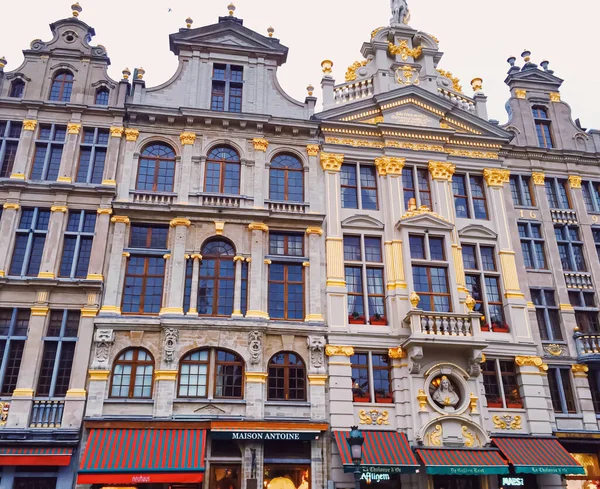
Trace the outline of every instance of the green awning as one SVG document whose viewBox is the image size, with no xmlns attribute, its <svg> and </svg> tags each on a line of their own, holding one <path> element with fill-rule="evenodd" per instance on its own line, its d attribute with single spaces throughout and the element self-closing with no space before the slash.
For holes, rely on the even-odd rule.
<svg viewBox="0 0 600 489">
<path fill-rule="evenodd" d="M 417 452 L 426 467 L 426 473 L 433 475 L 471 475 L 475 476 L 482 475 L 501 475 L 509 473 L 509 469 L 507 464 L 501 456 L 499 451 L 494 449 L 443 449 L 445 448 L 433 449 L 427 448 L 425 449 L 418 449 Z"/>
</svg>

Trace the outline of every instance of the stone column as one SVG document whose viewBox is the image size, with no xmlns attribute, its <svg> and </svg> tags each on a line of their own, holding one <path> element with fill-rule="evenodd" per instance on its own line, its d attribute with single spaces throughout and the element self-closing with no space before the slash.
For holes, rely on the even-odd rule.
<svg viewBox="0 0 600 489">
<path fill-rule="evenodd" d="M 200 262 L 202 261 L 202 255 L 197 253 L 198 254 L 193 254 L 189 257 L 193 260 L 192 267 L 192 277 L 190 297 L 190 307 L 187 315 L 194 316 L 198 315 L 197 307 L 198 297 L 199 275 Z"/>
<path fill-rule="evenodd" d="M 20 138 L 11 176 L 10 179 L 25 180 L 27 175 L 29 163 L 33 158 L 33 153 L 35 149 L 35 133 L 37 125 L 37 120 L 29 119 L 23 120 L 23 129 Z"/>
<path fill-rule="evenodd" d="M 89 294 L 94 298 L 89 302 L 93 302 L 81 310 L 81 316 L 77 342 L 74 355 L 73 366 L 69 387 L 66 396 L 63 417 L 61 426 L 65 428 L 78 429 L 81 425 L 83 417 L 87 391 L 85 389 L 86 385 L 87 371 L 94 332 L 94 319 L 98 312 L 98 300 L 96 294 Z"/>
<path fill-rule="evenodd" d="M 115 224 L 113 234 L 113 241 L 111 251 L 109 258 L 109 265 L 105 289 L 103 305 L 100 311 L 101 314 L 107 313 L 120 314 L 121 312 L 120 303 L 119 299 L 121 295 L 120 284 L 121 275 L 124 273 L 126 265 L 126 258 L 123 252 L 127 231 L 127 227 L 130 222 L 129 218 L 125 216 L 115 216 L 111 218 L 111 222 Z"/>
<path fill-rule="evenodd" d="M 99 208 L 97 211 L 97 216 L 95 230 L 95 234 L 92 245 L 90 257 L 90 261 L 88 269 L 87 280 L 97 280 L 101 281 L 104 279 L 103 275 L 104 259 L 105 261 L 110 223 L 110 217 L 113 212 L 111 208 Z"/>
<path fill-rule="evenodd" d="M 38 278 L 45 278 L 54 279 L 56 276 L 56 271 L 60 262 L 58 254 L 61 247 L 61 243 L 66 221 L 67 206 L 61 205 L 56 205 L 51 207 L 51 214 L 42 257 Z"/>
<path fill-rule="evenodd" d="M 255 164 L 254 169 L 254 208 L 260 208 L 264 207 L 264 202 L 267 197 L 268 199 L 268 193 L 265 193 L 265 188 L 268 189 L 268 182 L 269 180 L 267 171 L 265 167 L 266 153 L 269 143 L 265 138 L 255 138 L 253 140 Z"/>
<path fill-rule="evenodd" d="M 70 122 L 67 126 L 67 135 L 61 159 L 57 181 L 65 183 L 72 183 L 75 165 L 75 160 L 81 127 L 81 123 L 77 122 Z"/>
<path fill-rule="evenodd" d="M 245 388 L 246 410 L 246 416 L 250 419 L 263 419 L 264 415 L 264 401 L 266 398 L 266 384 L 268 376 L 267 372 L 254 372 L 246 371 L 245 374 L 246 384 Z"/>
<path fill-rule="evenodd" d="M 12 396 L 10 413 L 7 422 L 7 428 L 24 428 L 28 427 L 35 389 L 36 374 L 39 368 L 43 346 L 43 341 L 42 339 L 45 328 L 46 318 L 49 311 L 47 304 L 49 293 L 46 291 L 38 291 L 38 297 L 39 301 L 36 305 L 31 307 L 31 315 L 29 325 L 28 336 L 24 348 L 21 365 L 24 366 L 20 370 L 16 387 Z"/>
<path fill-rule="evenodd" d="M 330 421 L 332 429 L 345 429 L 355 424 L 355 420 L 353 406 L 352 383 L 352 368 L 349 357 L 355 354 L 353 346 L 342 346 L 326 345 L 325 352 L 329 359 L 328 363 L 329 381 L 329 397 Z"/>
<path fill-rule="evenodd" d="M 122 201 L 129 201 L 129 195 L 132 185 L 131 183 L 134 170 L 134 154 L 137 140 L 139 136 L 139 131 L 136 129 L 129 128 L 125 129 L 126 143 L 120 182 L 117 188 L 117 200 Z"/>
<path fill-rule="evenodd" d="M 155 400 L 154 407 L 154 418 L 169 418 L 172 416 L 173 408 L 173 403 L 175 396 L 175 392 L 177 384 L 177 380 L 178 370 L 158 370 L 154 372 L 155 387 L 155 392 L 154 396 Z"/>
<path fill-rule="evenodd" d="M 265 235 L 268 230 L 268 226 L 263 223 L 253 222 L 248 227 L 252 234 L 251 239 L 251 260 L 250 264 L 251 270 L 250 280 L 248 285 L 249 301 L 249 305 L 246 317 L 258 319 L 270 319 L 263 305 L 265 297 L 263 297 L 262 290 L 266 282 L 264 257 L 265 253 Z"/>
<path fill-rule="evenodd" d="M 308 301 L 307 314 L 305 320 L 307 322 L 324 322 L 322 307 L 322 277 L 321 273 L 322 253 L 321 254 L 323 230 L 319 227 L 310 227 L 305 230 L 308 237 L 308 250 L 309 262 L 304 264 L 306 268 L 305 269 L 309 276 L 307 297 Z"/>
<path fill-rule="evenodd" d="M 110 129 L 110 136 L 107 151 L 103 176 L 102 185 L 111 186 L 116 186 L 116 177 L 120 148 L 121 139 L 123 136 L 125 129 L 119 126 L 112 126 Z"/>
<path fill-rule="evenodd" d="M 17 203 L 11 202 L 6 202 L 3 206 L 2 216 L 0 220 L 0 277 L 4 277 L 8 274 L 8 270 L 10 266 L 10 262 L 12 255 L 12 249 L 15 238 L 15 230 L 17 229 L 18 221 L 18 212 L 21 206 Z"/>
<path fill-rule="evenodd" d="M 179 188 L 178 201 L 179 204 L 185 204 L 189 203 L 189 197 L 192 181 L 192 159 L 195 141 L 196 141 L 196 133 L 186 131 L 180 134 L 180 139 L 182 146 L 182 155 L 180 163 L 181 167 L 180 176 L 181 174 L 181 179 Z"/>
<path fill-rule="evenodd" d="M 598 421 L 596 417 L 595 411 L 590 388 L 588 378 L 589 367 L 587 365 L 575 364 L 571 366 L 574 379 L 574 385 L 576 392 L 576 398 L 579 399 L 581 407 L 581 412 L 583 416 L 584 430 L 598 431 Z"/>
<path fill-rule="evenodd" d="M 324 196 L 322 190 L 322 175 L 318 168 L 318 159 L 320 148 L 318 144 L 310 144 L 306 147 L 309 163 L 309 177 L 308 179 L 309 185 L 305 193 L 305 200 L 308 199 L 310 206 L 309 208 L 310 212 L 323 212 L 324 206 Z"/>
<path fill-rule="evenodd" d="M 531 435 L 552 434 L 552 427 L 550 413 L 548 409 L 548 401 L 546 393 L 548 389 L 545 379 L 548 366 L 543 362 L 542 358 L 535 356 L 517 356 L 514 361 L 518 367 L 519 379 L 521 390 L 527 411 Z"/>
<path fill-rule="evenodd" d="M 185 284 L 186 261 L 185 256 L 185 252 L 187 237 L 187 230 L 191 223 L 189 219 L 183 218 L 172 219 L 169 225 L 175 229 L 174 238 L 171 249 L 171 260 L 166 263 L 170 266 L 170 280 L 167 286 L 166 301 L 166 307 L 161 308 L 160 315 L 183 315 L 183 303 Z"/>
<path fill-rule="evenodd" d="M 115 335 L 112 329 L 101 328 L 96 330 L 94 337 L 94 351 L 91 364 L 91 368 L 88 372 L 89 381 L 88 388 L 88 402 L 86 406 L 86 417 L 101 417 L 103 412 L 104 399 L 107 397 L 108 381 L 110 374 L 109 368 L 111 348 L 115 340 Z"/>
<path fill-rule="evenodd" d="M 309 354 L 309 372 L 308 376 L 309 390 L 309 400 L 311 404 L 311 419 L 316 420 L 325 420 L 327 417 L 327 411 L 326 384 L 328 377 L 326 373 L 325 358 L 324 352 L 326 344 L 326 338 L 323 336 L 308 336 L 307 343 Z"/>
<path fill-rule="evenodd" d="M 327 308 L 329 312 L 328 322 L 331 328 L 346 329 L 348 313 L 346 293 L 347 295 L 343 254 L 343 238 L 341 224 L 340 170 L 344 160 L 345 155 L 321 152 L 320 158 L 321 166 L 325 173 L 325 189 L 327 224 L 326 253 L 326 264 Z"/>
<path fill-rule="evenodd" d="M 245 259 L 243 256 L 235 256 L 233 260 L 235 265 L 235 274 L 234 297 L 234 304 L 232 317 L 238 318 L 243 317 L 241 306 L 242 282 L 242 265 Z"/>
</svg>

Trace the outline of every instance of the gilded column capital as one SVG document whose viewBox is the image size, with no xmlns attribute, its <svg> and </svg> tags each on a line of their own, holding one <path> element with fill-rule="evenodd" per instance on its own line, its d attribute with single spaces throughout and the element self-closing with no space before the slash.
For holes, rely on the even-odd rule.
<svg viewBox="0 0 600 489">
<path fill-rule="evenodd" d="M 52 206 L 50 210 L 52 211 L 50 212 L 59 212 L 66 213 L 68 210 L 67 206 Z"/>
<path fill-rule="evenodd" d="M 35 131 L 35 130 L 37 126 L 37 120 L 27 120 L 27 119 L 23 121 L 23 130 L 26 131 Z"/>
<path fill-rule="evenodd" d="M 97 210 L 97 214 L 101 215 L 103 214 L 112 215 L 113 211 L 112 208 L 98 208 Z"/>
<path fill-rule="evenodd" d="M 571 366 L 571 367 L 574 377 L 587 377 L 588 371 L 589 373 L 589 368 L 587 365 L 579 364 L 575 364 Z"/>
<path fill-rule="evenodd" d="M 139 134 L 139 130 L 130 128 L 126 128 L 125 131 L 126 141 L 130 141 L 134 142 L 138 140 Z"/>
<path fill-rule="evenodd" d="M 268 147 L 269 143 L 266 139 L 262 138 L 255 138 L 251 141 L 253 142 L 254 150 L 257 151 L 266 152 Z"/>
<path fill-rule="evenodd" d="M 112 137 L 121 138 L 123 135 L 125 130 L 124 127 L 123 127 L 114 126 L 110 127 L 110 136 Z"/>
<path fill-rule="evenodd" d="M 72 134 L 77 135 L 80 133 L 82 127 L 80 123 L 68 123 L 67 128 L 68 134 Z"/>
<path fill-rule="evenodd" d="M 454 164 L 447 162 L 429 161 L 428 167 L 431 175 L 434 180 L 438 180 L 451 181 L 456 168 Z"/>
<path fill-rule="evenodd" d="M 515 362 L 519 367 L 526 366 L 533 366 L 538 368 L 542 372 L 548 371 L 548 365 L 544 363 L 541 357 L 533 356 L 517 356 L 515 358 Z"/>
<path fill-rule="evenodd" d="M 251 231 L 258 231 L 267 232 L 269 229 L 267 225 L 263 223 L 255 222 L 249 224 L 248 229 Z"/>
<path fill-rule="evenodd" d="M 326 345 L 325 350 L 326 355 L 330 357 L 333 356 L 345 356 L 349 357 L 354 355 L 354 347 L 350 346 L 344 346 Z"/>
<path fill-rule="evenodd" d="M 319 227 L 308 227 L 306 230 L 306 234 L 311 235 L 315 234 L 321 236 L 323 235 L 323 229 Z"/>
<path fill-rule="evenodd" d="M 20 204 L 12 202 L 7 202 L 3 204 L 3 209 L 6 209 L 19 210 L 20 206 Z"/>
<path fill-rule="evenodd" d="M 388 175 L 395 176 L 399 176 L 402 174 L 402 170 L 405 164 L 406 160 L 405 158 L 383 156 L 381 157 L 375 158 L 375 165 L 377 169 L 380 176 L 384 176 Z"/>
<path fill-rule="evenodd" d="M 339 172 L 343 163 L 344 159 L 344 155 L 331 153 L 321 152 L 320 157 L 320 162 L 323 170 L 331 172 Z"/>
<path fill-rule="evenodd" d="M 543 186 L 545 185 L 545 174 L 541 172 L 534 172 L 531 174 L 534 185 Z"/>
<path fill-rule="evenodd" d="M 561 96 L 559 92 L 552 92 L 549 94 L 550 100 L 551 102 L 556 103 L 561 102 Z"/>
<path fill-rule="evenodd" d="M 270 265 L 272 264 L 272 260 L 268 259 L 264 259 L 264 264 L 266 265 Z"/>
<path fill-rule="evenodd" d="M 510 178 L 510 171 L 506 169 L 486 168 L 483 173 L 484 178 L 486 182 L 489 187 L 503 187 L 505 183 L 508 183 Z"/>
<path fill-rule="evenodd" d="M 32 306 L 31 309 L 31 315 L 34 316 L 47 316 L 47 315 L 49 311 L 49 307 L 47 306 Z"/>
<path fill-rule="evenodd" d="M 515 94 L 516 98 L 521 99 L 526 99 L 527 91 L 524 89 L 515 89 Z"/>
<path fill-rule="evenodd" d="M 111 218 L 111 222 L 114 223 L 119 223 L 128 224 L 131 222 L 130 221 L 129 217 L 125 216 L 114 216 Z"/>
<path fill-rule="evenodd" d="M 235 262 L 239 262 L 237 261 L 243 262 L 245 261 L 245 257 L 241 256 L 234 256 L 233 261 Z"/>
<path fill-rule="evenodd" d="M 308 156 L 318 156 L 320 150 L 320 146 L 317 144 L 310 144 L 306 146 L 306 148 Z"/>
<path fill-rule="evenodd" d="M 571 175 L 567 178 L 569 179 L 570 187 L 573 189 L 580 189 L 582 185 L 582 177 L 580 176 L 575 175 Z"/>
<path fill-rule="evenodd" d="M 197 253 L 198 254 L 193 254 L 191 255 L 191 259 L 195 260 L 196 259 L 200 260 L 201 262 L 203 258 L 203 256 L 201 254 Z"/>
<path fill-rule="evenodd" d="M 404 357 L 405 355 L 403 349 L 399 346 L 400 347 L 391 348 L 388 350 L 388 354 L 389 358 L 394 359 L 400 359 Z"/>
<path fill-rule="evenodd" d="M 196 138 L 196 134 L 192 132 L 184 132 L 180 134 L 180 140 L 182 145 L 193 145 L 195 142 Z"/>
<path fill-rule="evenodd" d="M 189 219 L 185 218 L 175 218 L 170 221 L 170 226 L 172 227 L 183 226 L 188 227 L 191 225 L 191 221 Z"/>
</svg>

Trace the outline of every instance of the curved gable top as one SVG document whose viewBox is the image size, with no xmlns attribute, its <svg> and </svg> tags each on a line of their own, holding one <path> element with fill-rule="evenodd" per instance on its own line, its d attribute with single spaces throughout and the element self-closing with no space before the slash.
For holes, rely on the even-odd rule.
<svg viewBox="0 0 600 489">
<path fill-rule="evenodd" d="M 372 217 L 364 215 L 354 215 L 342 221 L 342 227 L 351 227 L 358 228 L 371 229 L 384 230 L 384 224 L 380 221 Z"/>
<path fill-rule="evenodd" d="M 474 239 L 488 239 L 493 240 L 497 239 L 497 233 L 491 229 L 485 226 L 476 224 L 472 224 L 465 227 L 460 230 L 458 234 L 461 239 L 467 238 Z"/>
</svg>

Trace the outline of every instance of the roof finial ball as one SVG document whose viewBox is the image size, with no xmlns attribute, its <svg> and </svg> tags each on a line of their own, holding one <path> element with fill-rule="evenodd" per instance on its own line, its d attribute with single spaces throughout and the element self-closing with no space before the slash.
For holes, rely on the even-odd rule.
<svg viewBox="0 0 600 489">
<path fill-rule="evenodd" d="M 229 16 L 233 16 L 236 9 L 236 8 L 232 1 L 228 6 Z"/>
<path fill-rule="evenodd" d="M 141 67 L 137 69 L 137 79 L 142 81 L 145 74 L 145 70 Z"/>
<path fill-rule="evenodd" d="M 80 6 L 78 2 L 76 2 L 71 6 L 72 12 L 72 16 L 77 18 L 82 11 L 82 7 Z"/>
<path fill-rule="evenodd" d="M 483 86 L 483 79 L 481 78 L 474 78 L 471 82 L 472 90 L 473 88 L 474 93 L 478 93 L 482 92 Z"/>
<path fill-rule="evenodd" d="M 330 60 L 324 60 L 321 64 L 323 74 L 326 76 L 330 76 L 332 72 L 333 62 Z"/>
<path fill-rule="evenodd" d="M 267 30 L 268 35 L 271 39 L 272 38 L 275 31 L 273 27 L 271 25 Z"/>
<path fill-rule="evenodd" d="M 4 56 L 0 56 L 0 71 L 2 71 L 5 66 L 6 66 L 7 62 L 6 58 Z"/>
<path fill-rule="evenodd" d="M 531 52 L 528 50 L 524 50 L 524 51 L 521 55 L 525 62 L 528 63 L 530 62 L 531 58 Z"/>
<path fill-rule="evenodd" d="M 128 80 L 131 75 L 131 72 L 129 68 L 125 68 L 122 72 L 123 80 Z"/>
<path fill-rule="evenodd" d="M 186 26 L 189 30 L 191 28 L 193 23 L 193 19 L 190 17 L 189 17 L 185 19 L 186 25 Z"/>
<path fill-rule="evenodd" d="M 311 84 L 310 84 L 306 87 L 308 94 L 308 96 L 311 97 L 313 96 L 314 90 L 314 86 Z"/>
</svg>

